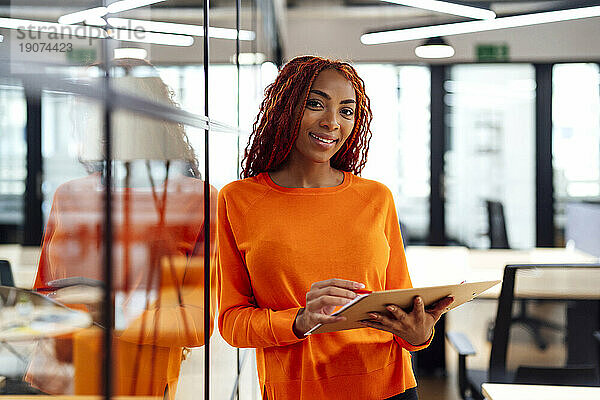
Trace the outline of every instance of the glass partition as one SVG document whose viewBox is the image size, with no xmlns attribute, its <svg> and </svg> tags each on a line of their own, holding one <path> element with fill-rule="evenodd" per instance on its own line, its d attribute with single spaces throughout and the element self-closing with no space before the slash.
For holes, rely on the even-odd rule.
<svg viewBox="0 0 600 400">
<path fill-rule="evenodd" d="M 4 228 L 1 241 L 16 242 L 20 239 L 17 233 L 19 227 L 23 222 L 23 197 L 25 190 L 26 166 L 26 138 L 25 133 L 27 114 L 24 88 L 19 80 L 2 77 L 0 81 L 0 206 L 0 223 Z"/>
<path fill-rule="evenodd" d="M 493 245 L 490 240 L 488 218 L 487 200 L 502 204 L 509 247 L 528 248 L 535 246 L 535 76 L 534 66 L 522 64 L 505 65 L 458 65 L 450 67 L 450 76 L 446 83 L 448 114 L 448 147 L 444 160 L 446 164 L 445 190 L 446 200 L 446 224 L 449 237 L 470 247 L 485 248 Z"/>
<path fill-rule="evenodd" d="M 553 138 L 554 195 L 555 205 L 555 225 L 559 234 L 556 243 L 564 244 L 563 232 L 566 224 L 565 206 L 570 202 L 600 201 L 600 70 L 598 64 L 556 64 L 553 69 Z"/>
</svg>

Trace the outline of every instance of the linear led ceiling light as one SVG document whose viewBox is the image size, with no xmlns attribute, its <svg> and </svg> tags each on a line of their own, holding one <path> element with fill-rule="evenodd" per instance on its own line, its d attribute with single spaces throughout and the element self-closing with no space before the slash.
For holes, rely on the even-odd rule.
<svg viewBox="0 0 600 400">
<path fill-rule="evenodd" d="M 194 42 L 194 38 L 190 36 L 140 31 L 136 31 L 124 29 L 116 29 L 112 28 L 107 30 L 109 37 L 121 41 L 136 42 L 145 43 L 178 46 L 191 46 Z"/>
<path fill-rule="evenodd" d="M 90 25 L 100 27 L 104 27 L 108 24 L 107 23 L 102 17 L 89 17 L 91 18 L 86 18 L 84 22 L 86 26 L 87 25 Z"/>
<path fill-rule="evenodd" d="M 418 8 L 454 15 L 483 20 L 496 18 L 495 12 L 491 10 L 443 1 L 437 0 L 381 0 L 387 2 Z"/>
<path fill-rule="evenodd" d="M 600 6 L 588 7 L 520 15 L 508 17 L 497 18 L 493 20 L 473 21 L 396 30 L 368 33 L 361 35 L 361 42 L 366 45 L 406 41 L 433 37 L 454 35 L 518 27 L 563 21 L 596 17 L 600 16 Z"/>
<path fill-rule="evenodd" d="M 105 7 L 97 7 L 76 12 L 64 15 L 58 18 L 58 22 L 62 24 L 74 24 L 97 18 L 102 17 L 110 13 L 116 13 L 153 4 L 159 2 L 166 1 L 164 0 L 122 0 L 113 3 Z"/>
<path fill-rule="evenodd" d="M 164 1 L 166 0 L 122 0 L 113 3 L 107 6 L 108 13 L 116 13 L 153 4 Z"/>
<path fill-rule="evenodd" d="M 108 23 L 112 26 L 120 29 L 139 30 L 183 35 L 198 36 L 204 36 L 204 31 L 203 26 L 174 23 L 152 21 L 120 18 L 108 18 Z M 209 27 L 209 34 L 211 38 L 231 39 L 235 40 L 237 35 L 236 30 L 227 28 Z M 254 40 L 256 34 L 252 31 L 240 30 L 240 40 L 245 40 L 249 41 Z"/>
<path fill-rule="evenodd" d="M 63 24 L 74 24 L 82 22 L 88 19 L 94 18 L 98 18 L 102 17 L 107 14 L 107 7 L 97 7 L 68 14 L 62 16 L 58 18 L 58 23 Z"/>
<path fill-rule="evenodd" d="M 107 38 L 106 32 L 102 29 L 93 26 L 73 25 L 68 25 L 57 23 L 41 21 L 10 18 L 0 18 L 0 28 L 14 29 L 26 31 L 34 31 L 58 34 L 73 37 Z"/>
</svg>

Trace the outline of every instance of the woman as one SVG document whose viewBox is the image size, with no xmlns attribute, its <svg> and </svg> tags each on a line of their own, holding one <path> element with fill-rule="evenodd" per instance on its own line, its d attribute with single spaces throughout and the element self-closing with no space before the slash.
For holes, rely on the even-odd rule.
<svg viewBox="0 0 600 400">
<path fill-rule="evenodd" d="M 219 194 L 218 221 L 220 296 L 219 328 L 223 338 L 235 347 L 257 347 L 257 365 L 264 399 L 416 399 L 416 382 L 412 372 L 409 352 L 427 347 L 433 335 L 433 326 L 452 299 L 446 298 L 425 312 L 421 299 L 415 298 L 413 310 L 408 313 L 395 306 L 389 307 L 394 319 L 377 313 L 359 329 L 305 336 L 306 332 L 318 323 L 327 324 L 341 319 L 331 315 L 334 309 L 355 299 L 357 289 L 381 290 L 411 287 L 392 195 L 385 185 L 358 177 L 366 161 L 369 141 L 371 113 L 363 82 L 349 64 L 311 56 L 294 58 L 282 69 L 274 83 L 268 87 L 245 154 L 242 180 L 227 185 Z"/>
</svg>

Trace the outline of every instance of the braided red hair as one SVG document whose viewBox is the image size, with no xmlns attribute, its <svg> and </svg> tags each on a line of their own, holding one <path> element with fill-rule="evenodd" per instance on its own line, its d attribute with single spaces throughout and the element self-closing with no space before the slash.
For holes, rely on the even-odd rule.
<svg viewBox="0 0 600 400">
<path fill-rule="evenodd" d="M 365 165 L 371 136 L 370 125 L 372 118 L 369 99 L 365 92 L 364 83 L 352 66 L 344 62 L 330 60 L 315 56 L 302 56 L 293 59 L 282 68 L 274 82 L 265 89 L 265 96 L 254 124 L 242 162 L 242 178 L 255 176 L 262 172 L 278 170 L 286 160 L 295 142 L 308 96 L 309 89 L 319 72 L 326 69 L 335 69 L 344 75 L 352 85 L 356 94 L 356 104 L 355 123 L 351 134 L 331 160 L 331 166 L 339 170 L 360 174 Z M 296 113 L 297 105 L 301 105 L 300 112 Z"/>
</svg>

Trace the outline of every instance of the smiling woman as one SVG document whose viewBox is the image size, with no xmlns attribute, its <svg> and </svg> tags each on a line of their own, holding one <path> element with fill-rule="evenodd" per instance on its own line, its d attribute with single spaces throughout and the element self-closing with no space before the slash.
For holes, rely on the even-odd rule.
<svg viewBox="0 0 600 400">
<path fill-rule="evenodd" d="M 306 55 L 293 60 L 283 67 L 274 83 L 268 87 L 243 160 L 243 179 L 225 186 L 219 194 L 218 221 L 220 299 L 219 331 L 232 346 L 257 348 L 257 366 L 264 399 L 416 399 L 416 382 L 412 372 L 409 352 L 427 347 L 433 335 L 433 326 L 452 299 L 441 300 L 435 308 L 426 310 L 417 298 L 412 311 L 407 313 L 397 307 L 387 316 L 376 314 L 359 329 L 304 336 L 314 325 L 340 321 L 344 318 L 331 315 L 335 309 L 357 297 L 361 288 L 375 291 L 411 287 L 393 198 L 389 189 L 380 183 L 358 177 L 366 161 L 370 136 L 371 113 L 363 82 L 350 64 Z"/>
</svg>

